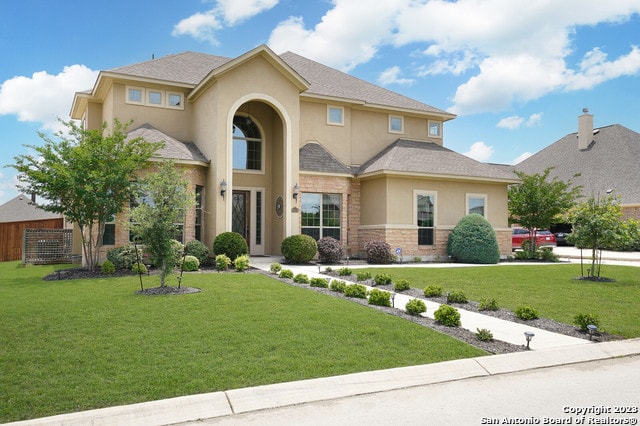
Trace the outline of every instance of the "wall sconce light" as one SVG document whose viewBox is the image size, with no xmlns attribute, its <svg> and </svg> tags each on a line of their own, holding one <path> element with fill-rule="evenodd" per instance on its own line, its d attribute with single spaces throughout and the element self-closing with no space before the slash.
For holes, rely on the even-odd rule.
<svg viewBox="0 0 640 426">
<path fill-rule="evenodd" d="M 293 199 L 297 201 L 299 194 L 299 187 L 297 183 L 296 183 L 293 188 Z"/>
<path fill-rule="evenodd" d="M 535 335 L 534 333 L 529 331 L 525 331 L 524 333 L 526 340 L 526 349 L 529 350 L 530 350 L 530 342 Z"/>
<path fill-rule="evenodd" d="M 220 183 L 220 194 L 224 199 L 227 189 L 227 184 L 224 178 Z"/>
</svg>

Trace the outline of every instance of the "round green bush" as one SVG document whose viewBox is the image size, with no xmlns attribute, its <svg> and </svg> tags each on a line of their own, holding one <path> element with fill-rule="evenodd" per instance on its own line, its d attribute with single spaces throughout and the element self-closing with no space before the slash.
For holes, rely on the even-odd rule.
<svg viewBox="0 0 640 426">
<path fill-rule="evenodd" d="M 195 271 L 199 270 L 200 262 L 197 257 L 191 255 L 187 255 L 181 263 L 182 270 L 185 271 Z"/>
<path fill-rule="evenodd" d="M 588 331 L 588 325 L 594 325 L 599 328 L 600 322 L 599 317 L 595 314 L 587 314 L 579 314 L 575 315 L 574 320 L 574 324 L 578 326 L 582 331 Z"/>
<path fill-rule="evenodd" d="M 220 254 L 215 257 L 215 265 L 217 270 L 220 271 L 224 271 L 228 269 L 231 263 L 231 259 L 226 255 L 224 254 Z"/>
<path fill-rule="evenodd" d="M 200 241 L 196 240 L 191 240 L 185 244 L 185 251 L 187 255 L 195 256 L 199 260 L 200 264 L 205 264 L 209 257 L 210 250 L 205 244 Z"/>
<path fill-rule="evenodd" d="M 468 300 L 464 292 L 460 291 L 451 291 L 447 296 L 447 303 L 456 303 L 463 304 L 468 302 Z"/>
<path fill-rule="evenodd" d="M 344 292 L 343 292 L 346 297 L 357 298 L 365 299 L 367 291 L 365 286 L 360 284 L 350 284 L 345 286 Z"/>
<path fill-rule="evenodd" d="M 302 273 L 300 273 L 296 275 L 295 276 L 293 279 L 294 282 L 303 284 L 307 284 L 309 283 L 309 279 L 307 275 Z"/>
<path fill-rule="evenodd" d="M 282 270 L 282 266 L 281 264 L 277 262 L 273 262 L 270 266 L 270 272 L 276 274 L 277 274 Z"/>
<path fill-rule="evenodd" d="M 145 265 L 142 263 L 134 263 L 131 268 L 132 273 L 138 275 L 143 274 L 147 274 L 148 271 L 146 265 Z"/>
<path fill-rule="evenodd" d="M 318 248 L 316 241 L 310 236 L 302 234 L 290 236 L 284 239 L 281 244 L 281 251 L 288 263 L 301 264 L 307 263 L 313 259 L 317 252 Z"/>
<path fill-rule="evenodd" d="M 539 318 L 539 315 L 536 309 L 533 308 L 528 306 L 520 306 L 516 308 L 514 312 L 517 317 L 518 318 L 522 320 L 531 320 Z"/>
<path fill-rule="evenodd" d="M 288 269 L 282 269 L 279 273 L 279 278 L 289 279 L 293 279 L 294 277 L 294 273 L 292 270 Z"/>
<path fill-rule="evenodd" d="M 427 311 L 426 305 L 422 300 L 418 299 L 411 299 L 410 301 L 406 303 L 405 307 L 405 311 L 409 314 L 412 315 L 417 316 Z"/>
<path fill-rule="evenodd" d="M 116 270 L 127 270 L 131 269 L 132 265 L 139 260 L 142 261 L 142 251 L 139 247 L 136 252 L 135 244 L 126 244 L 126 245 L 114 248 L 107 251 L 107 259 L 113 263 Z"/>
<path fill-rule="evenodd" d="M 315 277 L 310 279 L 310 287 L 329 288 L 328 279 L 317 277 Z"/>
<path fill-rule="evenodd" d="M 330 290 L 341 293 L 344 293 L 345 289 L 347 285 L 345 281 L 341 280 L 337 280 L 335 279 L 331 281 L 330 286 Z"/>
<path fill-rule="evenodd" d="M 411 289 L 410 284 L 408 280 L 404 279 L 399 279 L 394 282 L 394 283 L 393 287 L 395 291 L 405 291 Z"/>
<path fill-rule="evenodd" d="M 375 288 L 369 294 L 368 304 L 373 305 L 391 307 L 391 294 L 392 293 Z"/>
<path fill-rule="evenodd" d="M 331 264 L 340 262 L 344 256 L 344 252 L 341 242 L 331 237 L 322 237 L 317 242 L 317 246 L 319 261 L 321 263 L 327 263 Z"/>
<path fill-rule="evenodd" d="M 235 268 L 237 272 L 242 272 L 246 270 L 250 267 L 250 259 L 248 255 L 241 255 L 236 258 L 233 262 Z"/>
<path fill-rule="evenodd" d="M 463 217 L 454 228 L 448 238 L 447 251 L 448 255 L 456 262 L 479 264 L 493 264 L 498 263 L 500 256 L 500 251 L 495 232 L 492 226 L 483 216 L 474 213 Z"/>
<path fill-rule="evenodd" d="M 498 304 L 495 298 L 489 297 L 481 299 L 478 305 L 478 310 L 481 311 L 487 310 L 492 311 L 497 311 L 499 308 Z"/>
<path fill-rule="evenodd" d="M 375 285 L 387 285 L 391 283 L 392 279 L 390 275 L 385 273 L 381 273 L 383 274 L 376 274 L 374 278 Z"/>
<path fill-rule="evenodd" d="M 438 297 L 442 296 L 443 292 L 443 288 L 441 286 L 435 285 L 427 285 L 429 286 L 425 287 L 424 292 L 425 297 Z"/>
<path fill-rule="evenodd" d="M 103 274 L 114 274 L 116 270 L 113 262 L 109 260 L 105 260 L 101 266 L 101 270 Z"/>
<path fill-rule="evenodd" d="M 437 322 L 450 327 L 457 327 L 461 325 L 460 314 L 458 310 L 454 307 L 446 304 L 442 304 L 434 313 L 434 318 Z"/>
<path fill-rule="evenodd" d="M 213 244 L 213 251 L 215 255 L 225 254 L 227 256 L 231 259 L 236 259 L 239 255 L 249 254 L 248 246 L 246 240 L 239 233 L 233 232 L 223 232 L 216 237 Z"/>
</svg>

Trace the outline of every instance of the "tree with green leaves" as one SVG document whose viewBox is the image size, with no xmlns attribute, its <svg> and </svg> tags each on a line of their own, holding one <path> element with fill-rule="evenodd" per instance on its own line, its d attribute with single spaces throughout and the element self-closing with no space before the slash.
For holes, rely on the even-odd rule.
<svg viewBox="0 0 640 426">
<path fill-rule="evenodd" d="M 566 182 L 555 178 L 548 180 L 552 168 L 548 168 L 541 174 L 537 173 L 530 175 L 520 171 L 515 172 L 521 182 L 510 187 L 508 193 L 508 199 L 509 221 L 530 230 L 530 244 L 535 254 L 536 248 L 536 230 L 548 228 L 554 223 L 558 222 L 562 214 L 566 212 L 575 205 L 576 201 L 581 195 L 581 186 L 574 186 L 570 179 Z"/>
<path fill-rule="evenodd" d="M 89 270 L 95 270 L 99 263 L 100 250 L 106 224 L 122 211 L 132 195 L 136 171 L 144 167 L 147 161 L 163 145 L 148 142 L 141 138 L 127 139 L 126 131 L 130 122 L 125 124 L 115 120 L 110 129 L 105 122 L 100 129 L 87 130 L 70 121 L 62 122 L 66 129 L 55 134 L 56 140 L 42 133 L 38 133 L 44 142 L 43 146 L 25 145 L 35 153 L 14 157 L 15 164 L 9 166 L 18 170 L 18 189 L 25 193 L 37 195 L 42 202 L 35 204 L 38 208 L 65 216 L 66 220 L 77 225 L 82 236 L 84 261 Z"/>
<path fill-rule="evenodd" d="M 166 287 L 166 277 L 173 272 L 174 268 L 179 261 L 179 256 L 176 252 L 174 245 L 175 236 L 181 231 L 176 224 L 184 222 L 185 212 L 195 205 L 195 194 L 189 190 L 188 181 L 171 160 L 166 160 L 158 165 L 157 171 L 146 176 L 140 186 L 140 196 L 138 206 L 131 210 L 131 229 L 135 237 L 145 246 L 145 250 L 151 254 L 151 260 L 161 270 L 160 281 L 160 287 Z"/>
<path fill-rule="evenodd" d="M 603 248 L 613 246 L 623 231 L 622 209 L 614 196 L 608 195 L 603 197 L 591 197 L 571 210 L 568 215 L 569 220 L 572 224 L 572 233 L 567 236 L 569 242 L 581 248 L 591 249 L 591 268 L 587 270 L 587 278 L 600 278 L 601 262 L 601 253 Z"/>
</svg>

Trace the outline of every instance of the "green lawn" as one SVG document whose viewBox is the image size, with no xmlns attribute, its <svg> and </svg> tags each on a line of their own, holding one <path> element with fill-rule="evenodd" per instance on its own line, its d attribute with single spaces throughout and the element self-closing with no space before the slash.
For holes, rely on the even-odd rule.
<svg viewBox="0 0 640 426">
<path fill-rule="evenodd" d="M 394 279 L 408 279 L 412 287 L 422 289 L 430 284 L 441 285 L 445 291 L 462 290 L 470 300 L 478 301 L 486 297 L 494 297 L 500 306 L 512 310 L 518 306 L 527 305 L 536 308 L 542 316 L 572 325 L 574 316 L 579 313 L 595 313 L 600 317 L 602 329 L 609 333 L 621 335 L 628 338 L 640 337 L 640 268 L 636 267 L 614 266 L 606 265 L 602 267 L 602 276 L 615 279 L 615 282 L 595 282 L 572 279 L 581 275 L 579 264 L 538 264 L 534 265 L 497 265 L 473 267 L 443 268 L 368 268 L 372 274 L 387 273 Z"/>
<path fill-rule="evenodd" d="M 187 274 L 182 285 L 203 289 L 202 293 L 176 296 L 141 296 L 134 294 L 140 285 L 137 277 L 63 281 L 42 281 L 42 277 L 56 269 L 52 266 L 22 267 L 19 262 L 0 263 L 0 372 L 0 423 L 89 409 L 227 389 L 478 356 L 486 354 L 478 349 L 426 328 L 354 303 L 291 286 L 258 274 Z M 159 278 L 144 276 L 145 287 L 157 286 Z"/>
</svg>

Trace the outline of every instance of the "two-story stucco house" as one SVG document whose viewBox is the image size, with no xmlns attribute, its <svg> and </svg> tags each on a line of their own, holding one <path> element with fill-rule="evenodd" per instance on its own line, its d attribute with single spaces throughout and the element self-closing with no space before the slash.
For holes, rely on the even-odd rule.
<svg viewBox="0 0 640 426">
<path fill-rule="evenodd" d="M 511 254 L 511 233 L 507 219 L 507 186 L 516 182 L 515 175 L 509 170 L 478 162 L 443 147 L 444 123 L 456 117 L 446 112 L 356 78 L 292 53 L 277 55 L 265 46 L 260 46 L 234 59 L 191 52 L 186 52 L 101 72 L 92 90 L 76 94 L 70 115 L 89 128 L 98 128 L 104 122 L 134 120 L 129 136 L 164 141 L 165 147 L 157 156 L 171 159 L 184 168 L 199 198 L 198 207 L 185 218 L 183 240 L 199 239 L 210 247 L 217 234 L 227 231 L 238 231 L 248 240 L 251 255 L 279 255 L 281 242 L 286 236 L 302 233 L 318 238 L 328 235 L 342 241 L 350 256 L 361 255 L 366 241 L 386 240 L 393 249 L 402 248 L 402 256 L 429 258 L 446 255 L 447 236 L 460 219 L 471 211 L 483 214 L 496 230 L 503 255 Z M 127 228 L 114 221 L 106 237 L 107 247 L 128 242 Z"/>
</svg>

